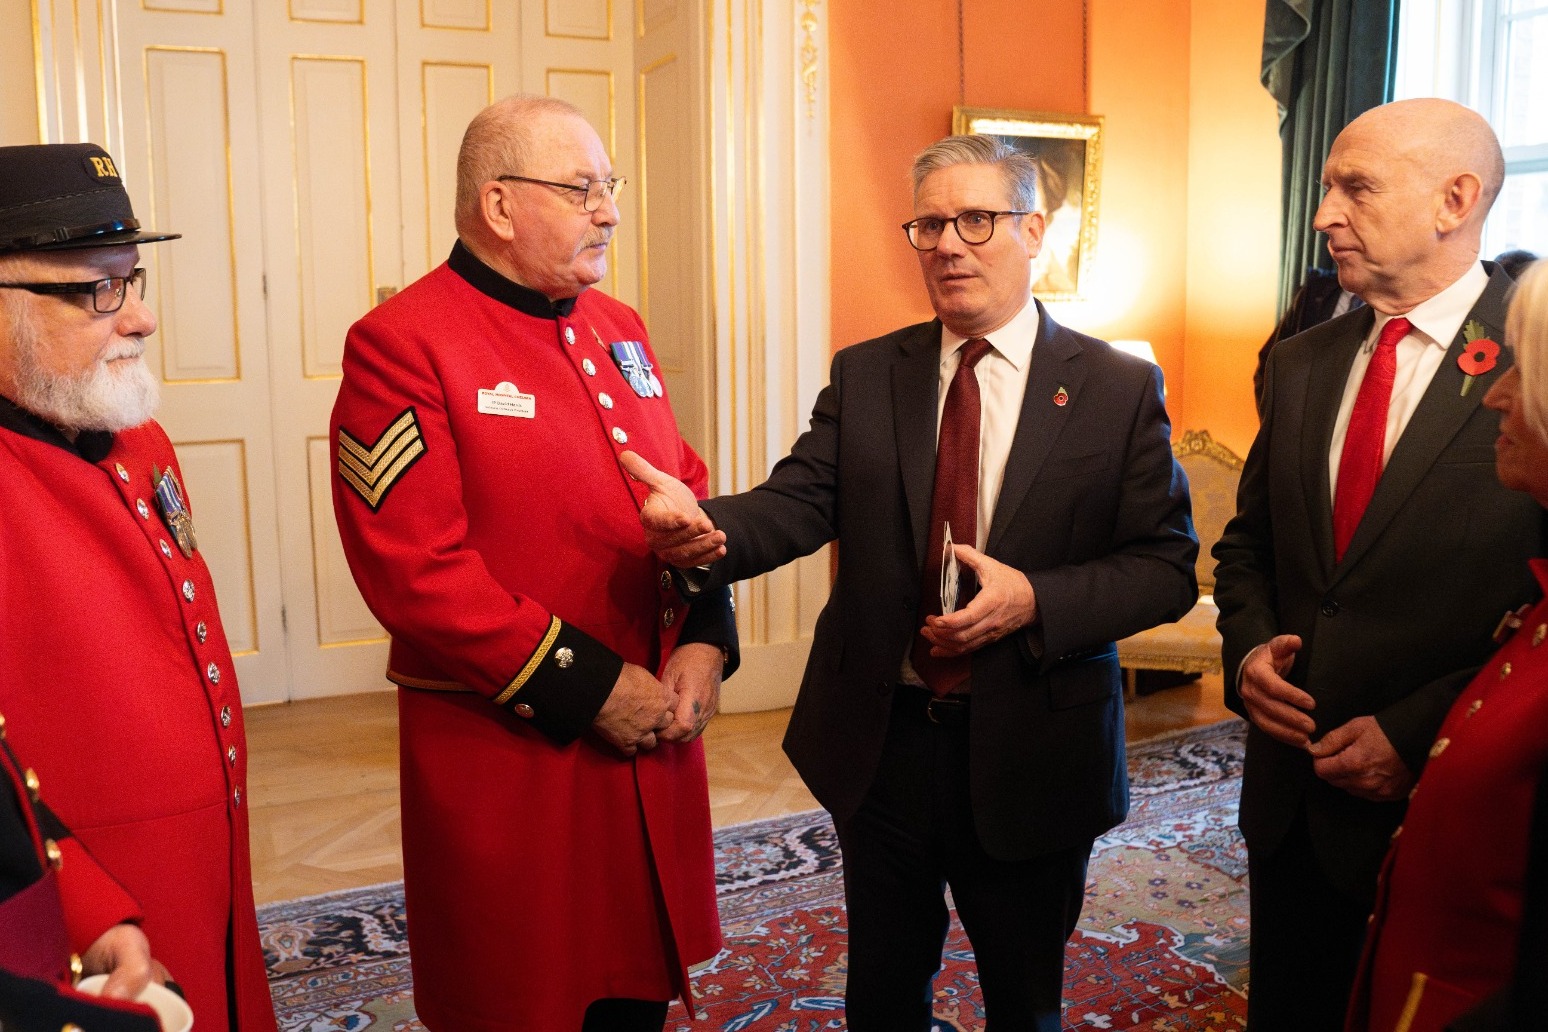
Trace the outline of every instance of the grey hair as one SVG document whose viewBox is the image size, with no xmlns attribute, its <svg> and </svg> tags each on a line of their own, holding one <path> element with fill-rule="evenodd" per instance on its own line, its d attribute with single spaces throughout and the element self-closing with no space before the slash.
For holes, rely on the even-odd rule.
<svg viewBox="0 0 1548 1032">
<path fill-rule="evenodd" d="M 955 165 L 993 165 L 999 168 L 1011 197 L 1011 203 L 1019 210 L 1031 211 L 1038 210 L 1038 168 L 1035 159 L 997 137 L 989 135 L 953 135 L 936 142 L 918 154 L 912 166 L 913 190 L 916 198 L 925 179 L 933 173 Z"/>
<path fill-rule="evenodd" d="M 455 218 L 459 233 L 476 216 L 482 184 L 503 174 L 521 174 L 530 167 L 534 156 L 531 128 L 545 116 L 571 116 L 584 119 L 584 114 L 577 107 L 561 99 L 537 94 L 516 94 L 494 103 L 475 116 L 465 131 L 458 156 Z"/>
</svg>

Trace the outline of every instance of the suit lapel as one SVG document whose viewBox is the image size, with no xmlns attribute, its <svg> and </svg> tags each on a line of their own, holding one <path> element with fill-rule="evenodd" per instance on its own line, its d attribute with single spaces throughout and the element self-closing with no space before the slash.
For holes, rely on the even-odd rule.
<svg viewBox="0 0 1548 1032">
<path fill-rule="evenodd" d="M 928 544 L 929 520 L 935 467 L 941 328 L 939 321 L 931 321 L 899 345 L 899 357 L 892 368 L 892 390 L 896 441 L 900 471 L 907 501 L 915 548 L 915 566 L 923 570 L 923 556 Z"/>
<path fill-rule="evenodd" d="M 1392 453 L 1359 526 L 1352 539 L 1337 573 L 1349 569 L 1372 545 L 1432 467 L 1438 456 L 1477 409 L 1492 382 L 1509 367 L 1503 362 L 1490 372 L 1476 377 L 1466 396 L 1461 393 L 1464 375 L 1457 361 L 1465 346 L 1465 333 L 1459 331 Z M 1466 318 L 1481 323 L 1491 338 L 1502 341 L 1506 294 L 1512 282 L 1503 272 L 1494 271 L 1485 290 Z"/>
<path fill-rule="evenodd" d="M 1031 357 L 1027 383 L 1021 411 L 1007 461 L 1001 489 L 995 504 L 995 514 L 986 542 L 986 552 L 992 554 L 1014 519 L 1071 413 L 1081 404 L 1081 390 L 1086 373 L 1082 347 L 1076 337 L 1053 321 L 1040 302 L 1036 302 L 1039 316 L 1039 326 Z M 1068 402 L 1061 406 L 1052 401 L 1061 387 L 1068 393 Z"/>
<path fill-rule="evenodd" d="M 1313 537 L 1320 568 L 1326 576 L 1334 567 L 1334 544 L 1332 524 L 1332 490 L 1330 485 L 1329 458 L 1334 427 L 1348 376 L 1356 355 L 1374 325 L 1375 314 L 1368 306 L 1350 316 L 1348 333 L 1335 341 L 1325 361 L 1313 354 L 1308 375 L 1301 440 L 1302 444 L 1301 468 L 1307 509 L 1312 518 Z"/>
</svg>

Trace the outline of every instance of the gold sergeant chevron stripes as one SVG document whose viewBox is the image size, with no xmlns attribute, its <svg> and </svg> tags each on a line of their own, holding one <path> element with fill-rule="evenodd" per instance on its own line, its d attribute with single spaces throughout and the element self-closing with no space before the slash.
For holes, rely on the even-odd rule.
<svg viewBox="0 0 1548 1032">
<path fill-rule="evenodd" d="M 414 408 L 410 407 L 399 414 L 374 443 L 365 445 L 341 425 L 338 431 L 337 468 L 341 479 L 354 490 L 373 511 L 377 511 L 388 493 L 401 476 L 425 453 L 425 446 Z"/>
</svg>

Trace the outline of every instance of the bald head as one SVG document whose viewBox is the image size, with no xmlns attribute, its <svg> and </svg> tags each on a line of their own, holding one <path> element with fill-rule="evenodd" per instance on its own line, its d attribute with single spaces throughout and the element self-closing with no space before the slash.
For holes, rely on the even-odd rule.
<svg viewBox="0 0 1548 1032">
<path fill-rule="evenodd" d="M 1325 194 L 1313 225 L 1327 236 L 1342 286 L 1385 314 L 1402 314 L 1452 284 L 1477 261 L 1485 218 L 1504 181 L 1504 162 L 1499 142 L 1486 121 L 1472 110 L 1450 101 L 1430 98 L 1393 102 L 1360 115 L 1341 132 L 1331 148 L 1322 179 Z"/>
<path fill-rule="evenodd" d="M 516 95 L 490 106 L 474 118 L 467 129 L 459 156 L 456 222 L 459 240 L 472 254 L 505 278 L 539 292 L 552 300 L 575 297 L 606 275 L 608 245 L 619 219 L 611 161 L 597 133 L 577 108 L 566 102 L 542 96 Z M 608 186 L 594 208 L 587 209 L 592 183 Z"/>
<path fill-rule="evenodd" d="M 1505 163 L 1502 149 L 1494 130 L 1480 114 L 1460 104 L 1439 98 L 1417 98 L 1384 104 L 1359 116 L 1339 136 L 1350 133 L 1368 134 L 1400 153 L 1440 181 L 1464 174 L 1476 175 L 1480 184 L 1480 199 L 1475 218 L 1480 226 L 1503 185 Z"/>
<path fill-rule="evenodd" d="M 584 119 L 582 112 L 572 104 L 557 98 L 531 94 L 516 94 L 496 102 L 475 116 L 465 131 L 458 158 L 455 220 L 459 235 L 466 237 L 475 231 L 482 185 L 500 175 L 533 167 L 537 141 L 549 119 Z"/>
</svg>

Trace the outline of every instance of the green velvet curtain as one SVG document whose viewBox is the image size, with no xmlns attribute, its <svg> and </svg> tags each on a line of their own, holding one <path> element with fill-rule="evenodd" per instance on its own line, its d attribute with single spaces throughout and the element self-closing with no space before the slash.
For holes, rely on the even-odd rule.
<svg viewBox="0 0 1548 1032">
<path fill-rule="evenodd" d="M 1396 63 L 1398 0 L 1267 0 L 1261 81 L 1279 105 L 1282 152 L 1280 311 L 1284 310 L 1309 266 L 1332 268 L 1324 238 L 1311 227 L 1321 196 L 1320 177 L 1331 143 L 1345 125 L 1360 114 L 1391 99 Z"/>
</svg>

